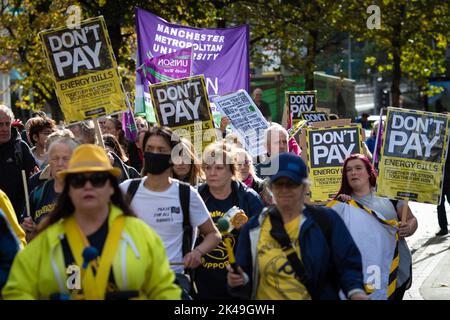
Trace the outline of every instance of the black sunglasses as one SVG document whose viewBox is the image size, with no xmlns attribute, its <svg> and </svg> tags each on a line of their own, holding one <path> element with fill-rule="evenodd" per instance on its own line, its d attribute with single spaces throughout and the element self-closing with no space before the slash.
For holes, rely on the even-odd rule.
<svg viewBox="0 0 450 320">
<path fill-rule="evenodd" d="M 271 185 L 276 187 L 280 188 L 284 186 L 287 188 L 296 188 L 300 186 L 300 184 L 298 184 L 293 181 L 289 179 L 290 180 L 286 180 L 282 181 L 276 180 L 276 181 L 271 183 Z"/>
<path fill-rule="evenodd" d="M 98 172 L 87 176 L 83 174 L 72 174 L 67 177 L 67 180 L 70 186 L 74 188 L 83 188 L 88 180 L 94 188 L 100 188 L 104 186 L 107 180 L 108 181 L 111 177 L 112 176 L 108 173 Z"/>
</svg>

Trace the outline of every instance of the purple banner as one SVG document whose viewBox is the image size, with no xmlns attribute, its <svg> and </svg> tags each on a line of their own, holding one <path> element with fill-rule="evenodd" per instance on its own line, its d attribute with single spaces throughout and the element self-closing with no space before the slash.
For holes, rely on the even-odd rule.
<svg viewBox="0 0 450 320">
<path fill-rule="evenodd" d="M 137 137 L 137 130 L 135 120 L 133 113 L 129 108 L 128 110 L 122 113 L 122 128 L 124 132 L 125 138 L 129 141 L 136 141 Z"/>
<path fill-rule="evenodd" d="M 231 28 L 221 29 L 204 28 L 202 29 L 172 24 L 157 16 L 140 8 L 136 8 L 136 23 L 138 42 L 138 65 L 142 64 L 145 59 L 155 57 L 182 49 L 192 48 L 193 70 L 193 75 L 203 74 L 205 77 L 207 90 L 210 98 L 243 89 L 249 91 L 249 26 L 245 25 Z M 135 76 L 137 86 L 143 86 L 147 93 L 148 89 L 139 73 Z"/>
<path fill-rule="evenodd" d="M 167 54 L 162 55 L 149 59 L 147 58 L 142 66 L 137 69 L 141 77 L 145 78 L 153 84 L 187 77 L 191 76 L 192 64 L 192 48 L 186 48 Z"/>
</svg>

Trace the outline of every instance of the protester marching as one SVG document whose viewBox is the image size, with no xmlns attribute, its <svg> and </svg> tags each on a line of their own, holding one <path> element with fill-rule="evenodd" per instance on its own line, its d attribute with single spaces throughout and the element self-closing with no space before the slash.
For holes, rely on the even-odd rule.
<svg viewBox="0 0 450 320">
<path fill-rule="evenodd" d="M 64 121 L 59 124 L 48 114 L 23 119 L 25 126 L 18 123 L 10 105 L 0 105 L 0 299 L 79 300 L 261 300 L 402 300 L 414 282 L 412 253 L 406 241 L 421 227 L 411 208 L 412 202 L 437 205 L 441 237 L 448 234 L 445 201 L 450 201 L 448 155 L 450 116 L 446 114 L 393 107 L 382 108 L 387 116 L 371 127 L 367 114 L 357 120 L 336 108 L 322 108 L 321 90 L 304 90 L 306 86 L 289 87 L 279 95 L 284 98 L 282 110 L 275 110 L 263 97 L 266 88 L 250 82 L 249 25 L 226 28 L 198 28 L 170 23 L 150 12 L 136 7 L 136 49 L 135 88 L 124 87 L 103 16 L 81 20 L 79 29 L 60 26 L 40 31 L 39 35 Z M 372 131 L 367 141 L 364 129 Z"/>
</svg>

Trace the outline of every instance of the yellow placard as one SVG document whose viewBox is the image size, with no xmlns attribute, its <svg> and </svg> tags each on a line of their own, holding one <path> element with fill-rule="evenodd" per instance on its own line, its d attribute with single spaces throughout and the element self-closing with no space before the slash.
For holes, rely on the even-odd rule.
<svg viewBox="0 0 450 320">
<path fill-rule="evenodd" d="M 329 119 L 328 114 L 327 114 L 323 112 L 302 112 L 301 115 L 301 119 L 305 120 L 309 124 L 316 122 L 320 122 L 329 121 Z"/>
<path fill-rule="evenodd" d="M 285 112 L 288 119 L 291 113 L 292 115 L 292 126 L 294 126 L 301 120 L 303 120 L 301 116 L 302 112 L 315 112 L 317 107 L 317 90 L 311 90 L 309 91 L 285 91 Z"/>
<path fill-rule="evenodd" d="M 207 145 L 216 140 L 216 133 L 214 125 L 208 96 L 203 75 L 200 75 L 151 85 L 150 91 L 157 121 L 159 125 L 169 127 L 180 135 L 185 137 L 190 134 L 191 141 L 197 153 L 204 150 Z"/>
<path fill-rule="evenodd" d="M 385 129 L 383 133 L 383 142 L 379 166 L 379 175 L 377 181 L 377 195 L 394 199 L 399 199 L 439 205 L 443 181 L 443 173 L 448 145 L 448 135 L 449 117 L 442 114 L 396 108 L 388 108 Z"/>
<path fill-rule="evenodd" d="M 342 177 L 342 166 L 345 159 L 352 154 L 361 153 L 363 147 L 361 133 L 362 130 L 360 125 L 354 124 L 355 125 L 340 126 L 319 128 L 307 127 L 305 131 L 306 137 L 307 162 L 309 174 L 309 179 L 311 180 L 310 193 L 310 202 L 322 202 L 327 201 L 333 198 L 340 189 Z"/>
<path fill-rule="evenodd" d="M 50 71 L 51 70 L 59 103 L 64 114 L 66 122 L 71 123 L 99 117 L 127 110 L 124 92 L 117 69 L 117 64 L 111 46 L 104 19 L 100 16 L 95 18 L 85 20 L 80 23 L 80 27 L 71 29 L 66 27 L 39 32 Z"/>
</svg>

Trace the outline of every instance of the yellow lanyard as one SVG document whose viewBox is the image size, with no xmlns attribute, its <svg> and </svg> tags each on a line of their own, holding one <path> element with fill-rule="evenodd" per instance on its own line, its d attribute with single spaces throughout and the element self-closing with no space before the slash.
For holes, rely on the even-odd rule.
<svg viewBox="0 0 450 320">
<path fill-rule="evenodd" d="M 103 250 L 98 265 L 97 273 L 94 276 L 93 267 L 97 265 L 96 261 L 90 261 L 86 270 L 81 271 L 83 292 L 87 300 L 104 300 L 110 271 L 113 259 L 116 252 L 125 222 L 125 216 L 121 215 L 115 219 L 110 230 L 109 230 Z M 82 253 L 84 249 L 90 246 L 89 242 L 79 227 L 73 214 L 70 218 L 65 219 L 63 224 L 66 236 L 74 258 L 77 265 L 82 266 L 83 259 L 82 257 Z"/>
</svg>

